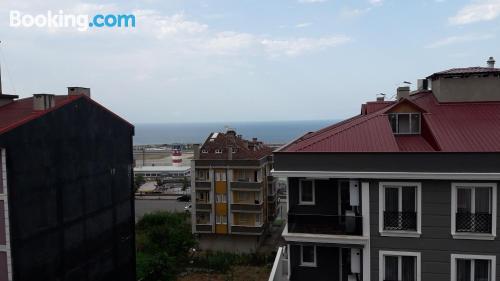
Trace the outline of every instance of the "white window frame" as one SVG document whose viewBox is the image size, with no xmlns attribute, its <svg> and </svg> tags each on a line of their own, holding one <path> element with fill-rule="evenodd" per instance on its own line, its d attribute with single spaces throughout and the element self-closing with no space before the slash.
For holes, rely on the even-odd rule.
<svg viewBox="0 0 500 281">
<path fill-rule="evenodd" d="M 397 256 L 398 258 L 398 274 L 401 275 L 402 271 L 401 269 L 402 265 L 402 258 L 400 257 L 407 256 L 411 256 L 416 257 L 416 281 L 421 281 L 421 253 L 419 252 L 415 252 L 393 251 L 388 251 L 382 250 L 380 251 L 379 252 L 379 280 L 384 280 L 385 276 L 385 256 Z M 401 278 L 398 279 L 401 280 Z"/>
<path fill-rule="evenodd" d="M 421 134 L 422 128 L 421 129 L 422 123 L 422 113 L 418 112 L 391 112 L 393 113 L 388 113 L 388 116 L 395 115 L 396 117 L 396 130 L 400 129 L 399 128 L 399 116 L 402 115 L 409 115 L 409 133 L 407 133 L 393 132 L 393 134 L 398 135 L 417 135 Z M 416 132 L 412 133 L 412 131 L 411 118 L 413 114 L 419 115 L 419 128 L 418 132 Z M 391 125 L 391 129 L 392 131 L 392 127 Z"/>
<path fill-rule="evenodd" d="M 457 267 L 457 259 L 478 260 L 476 259 L 485 260 L 489 260 L 490 262 L 490 280 L 496 280 L 496 256 L 494 255 L 480 255 L 458 254 L 451 254 L 451 272 L 450 276 L 451 276 L 450 280 L 452 281 L 456 281 L 457 275 L 456 277 Z M 474 266 L 473 264 L 471 271 L 471 275 L 475 274 L 474 273 Z"/>
<path fill-rule="evenodd" d="M 216 218 L 216 224 L 228 225 L 227 224 L 227 216 L 225 215 L 217 215 Z"/>
<path fill-rule="evenodd" d="M 202 148 L 201 153 L 205 154 L 208 153 L 208 150 L 204 149 L 203 150 Z"/>
<path fill-rule="evenodd" d="M 227 203 L 227 195 L 224 193 L 216 193 L 216 203 Z"/>
<path fill-rule="evenodd" d="M 315 180 L 313 179 L 300 179 L 299 182 L 299 205 L 315 205 Z M 312 201 L 303 201 L 302 198 L 302 182 L 305 182 L 303 181 L 308 181 L 312 182 Z"/>
<path fill-rule="evenodd" d="M 216 149 L 215 152 L 215 154 L 222 154 L 222 149 Z"/>
<path fill-rule="evenodd" d="M 422 233 L 421 229 L 422 221 L 421 223 L 422 215 L 422 188 L 420 182 L 380 182 L 379 185 L 379 232 L 381 236 L 402 237 L 411 237 L 416 238 L 420 237 Z M 417 187 L 416 194 L 417 198 L 416 199 L 417 225 L 417 231 L 399 230 L 385 230 L 384 227 L 385 196 L 385 190 L 386 186 L 395 187 L 393 186 L 408 187 Z M 402 208 L 402 193 L 400 189 L 399 194 L 399 198 L 400 202 L 399 207 Z"/>
<path fill-rule="evenodd" d="M 317 265 L 317 250 L 316 245 L 305 245 L 305 246 L 309 247 L 313 247 L 314 257 L 314 261 L 312 262 L 304 262 L 303 259 L 303 249 L 304 245 L 301 245 L 300 246 L 300 266 L 307 267 L 316 267 Z"/>
<path fill-rule="evenodd" d="M 497 232 L 496 227 L 497 229 L 497 184 L 495 183 L 456 182 L 453 181 L 451 191 L 451 234 L 454 239 L 460 239 L 483 240 L 494 240 L 496 236 Z M 456 222 L 457 200 L 457 189 L 460 187 L 492 187 L 491 197 L 492 196 L 491 201 L 492 223 L 492 233 L 456 233 Z"/>
</svg>

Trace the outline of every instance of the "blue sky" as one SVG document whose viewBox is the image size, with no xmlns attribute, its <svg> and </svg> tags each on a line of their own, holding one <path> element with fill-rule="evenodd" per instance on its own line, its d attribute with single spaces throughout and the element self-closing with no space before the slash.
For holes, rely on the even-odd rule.
<svg viewBox="0 0 500 281">
<path fill-rule="evenodd" d="M 483 66 L 490 55 L 500 60 L 500 0 L 425 0 L 419 1 L 363 0 L 341 1 L 336 0 L 226 1 L 186 1 L 177 0 L 107 1 L 94 2 L 53 0 L 37 1 L 2 0 L 0 4 L 0 26 L 4 92 L 17 94 L 23 97 L 42 92 L 62 94 L 67 86 L 84 86 L 92 88 L 93 98 L 132 122 L 188 122 L 340 119 L 358 114 L 362 102 L 373 100 L 379 92 L 391 97 L 401 81 L 412 81 L 451 67 Z M 9 27 L 9 12 L 16 9 L 26 14 L 45 14 L 49 11 L 93 15 L 99 13 L 134 13 L 137 18 L 137 28 L 124 30 L 115 29 L 80 31 L 73 29 Z"/>
</svg>

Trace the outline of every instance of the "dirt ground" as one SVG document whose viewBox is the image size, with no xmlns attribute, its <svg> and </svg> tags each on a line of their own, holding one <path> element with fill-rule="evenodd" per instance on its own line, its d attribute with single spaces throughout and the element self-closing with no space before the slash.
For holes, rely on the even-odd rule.
<svg viewBox="0 0 500 281">
<path fill-rule="evenodd" d="M 194 273 L 178 278 L 177 281 L 264 281 L 268 280 L 271 269 L 266 267 L 239 266 L 238 266 L 234 266 L 232 272 L 230 271 L 224 274 L 218 273 Z"/>
</svg>

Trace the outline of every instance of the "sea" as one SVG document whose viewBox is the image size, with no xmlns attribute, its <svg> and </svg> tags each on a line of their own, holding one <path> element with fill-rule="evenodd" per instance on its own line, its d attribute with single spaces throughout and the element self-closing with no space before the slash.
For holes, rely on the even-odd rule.
<svg viewBox="0 0 500 281">
<path fill-rule="evenodd" d="M 239 122 L 225 123 L 221 122 L 207 123 L 160 123 L 150 124 L 144 123 L 134 124 L 135 128 L 134 145 L 168 144 L 179 143 L 203 143 L 211 132 L 223 132 L 228 128 L 235 129 L 237 133 L 243 135 L 244 138 L 249 139 L 255 137 L 266 143 L 279 144 L 284 144 L 308 132 L 314 131 L 338 122 L 339 120 L 315 120 L 313 121 L 284 121 L 262 122 Z"/>
</svg>

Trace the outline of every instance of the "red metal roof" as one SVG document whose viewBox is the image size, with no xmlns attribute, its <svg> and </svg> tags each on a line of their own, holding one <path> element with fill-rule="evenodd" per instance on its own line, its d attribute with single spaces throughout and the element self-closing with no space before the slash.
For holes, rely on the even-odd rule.
<svg viewBox="0 0 500 281">
<path fill-rule="evenodd" d="M 116 117 L 122 120 L 131 126 L 132 125 L 95 101 L 83 95 L 62 95 L 58 96 L 55 96 L 55 106 L 47 110 L 33 110 L 33 97 L 15 100 L 8 104 L 0 106 L 0 134 L 7 132 L 30 121 L 40 117 L 63 106 L 81 98 L 86 98 L 93 103 L 112 114 Z"/>
<path fill-rule="evenodd" d="M 402 100 L 396 103 L 389 103 L 378 111 L 370 111 L 313 133 L 309 133 L 291 143 L 280 150 L 284 152 L 420 152 L 424 151 L 429 152 L 437 151 L 450 152 L 500 152 L 500 102 L 472 102 L 450 103 L 439 103 L 431 92 L 427 91 L 411 95 L 408 99 L 422 111 L 422 134 L 410 136 L 393 135 L 386 112 L 400 104 L 408 101 Z"/>
</svg>

